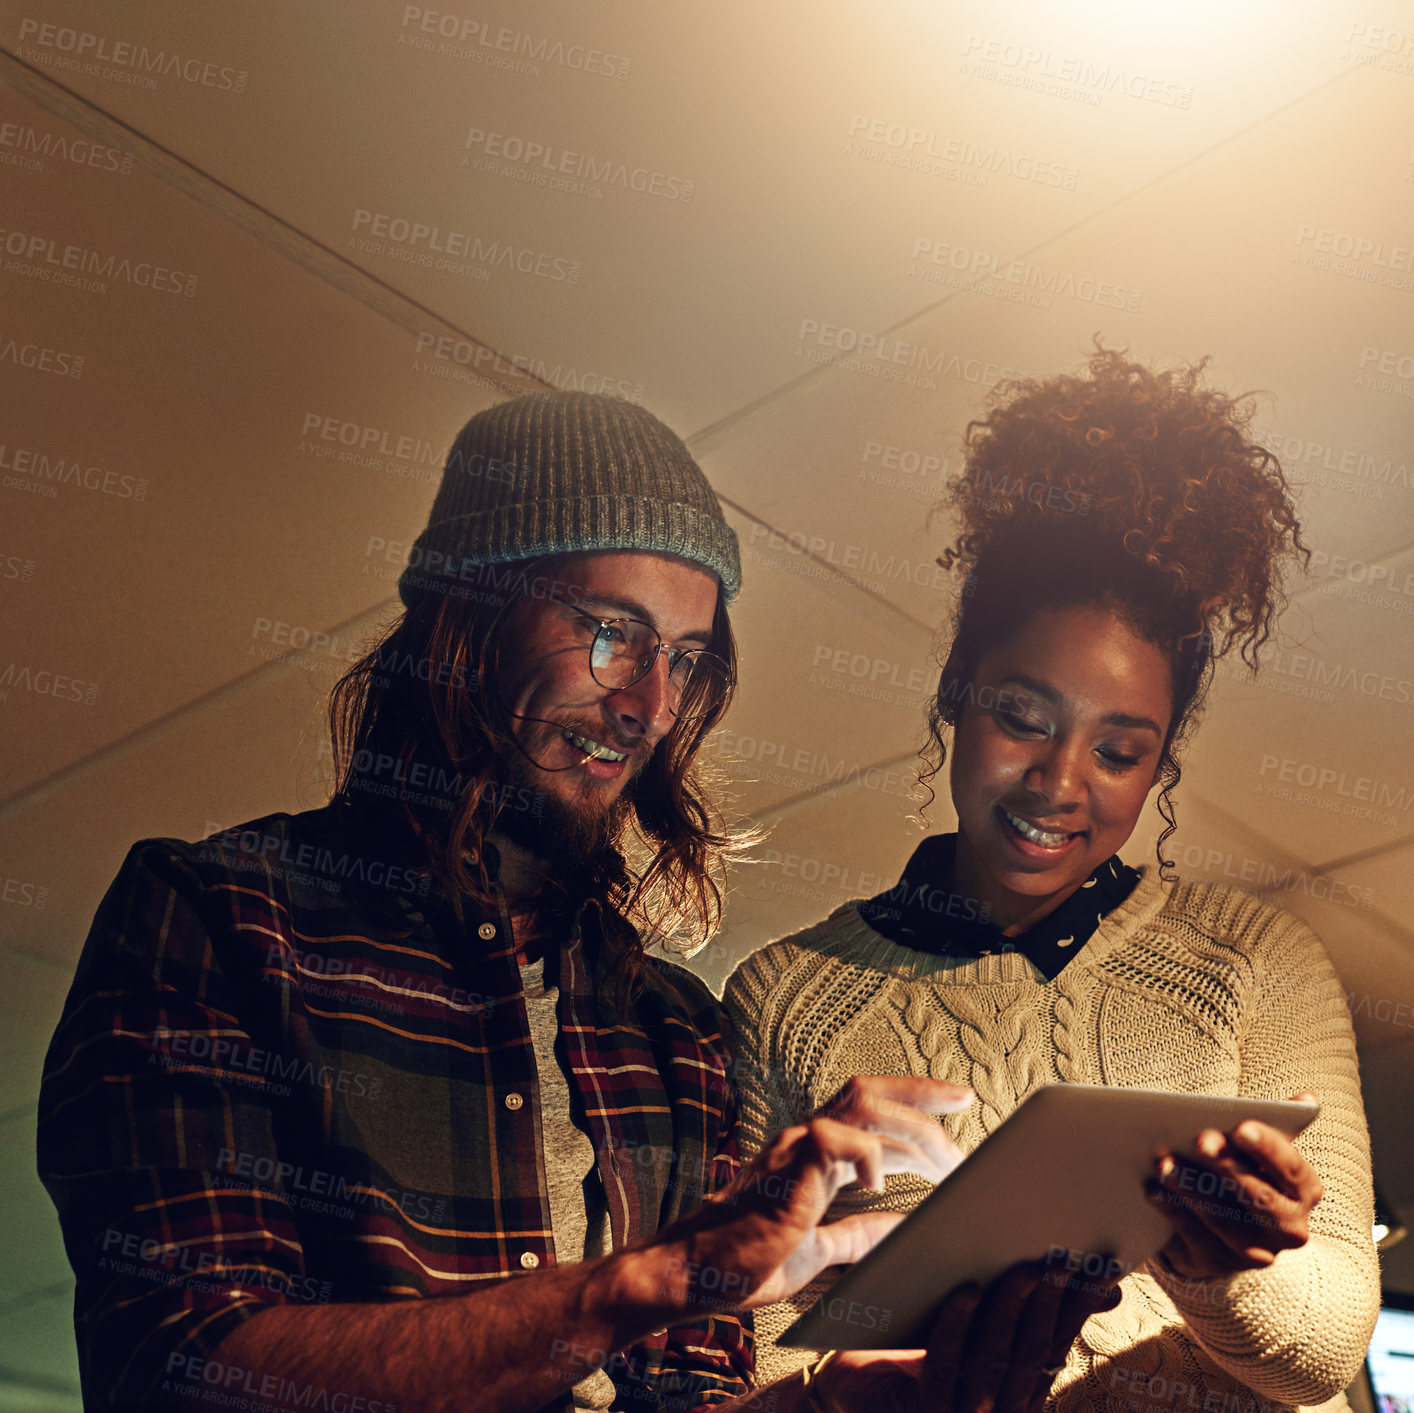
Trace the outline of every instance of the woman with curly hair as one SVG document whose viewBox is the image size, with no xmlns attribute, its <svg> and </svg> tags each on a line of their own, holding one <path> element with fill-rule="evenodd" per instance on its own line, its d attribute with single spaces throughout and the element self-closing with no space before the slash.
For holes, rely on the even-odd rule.
<svg viewBox="0 0 1414 1413">
<path fill-rule="evenodd" d="M 1123 1281 L 1119 1306 L 1089 1318 L 1049 1391 L 1054 1409 L 1266 1411 L 1335 1402 L 1360 1365 L 1379 1304 L 1369 1155 L 1351 1027 L 1340 984 L 1317 938 L 1296 918 L 1232 887 L 1175 879 L 1162 847 L 1173 830 L 1180 753 L 1197 720 L 1217 657 L 1236 649 L 1254 670 L 1279 610 L 1282 561 L 1307 554 L 1279 463 L 1246 435 L 1251 406 L 1201 384 L 1202 366 L 1157 373 L 1097 345 L 1086 375 L 1007 384 L 966 434 L 966 464 L 949 497 L 963 528 L 947 558 L 967 575 L 930 720 L 925 783 L 947 764 L 958 832 L 924 840 L 895 888 L 754 954 L 730 978 L 725 997 L 739 1029 L 747 1149 L 809 1113 L 856 1072 L 915 1074 L 971 1086 L 976 1101 L 946 1127 L 970 1152 L 1036 1088 L 1057 1081 L 1279 1098 L 1314 1092 L 1322 1113 L 1297 1142 L 1254 1121 L 1199 1136 L 1197 1158 L 1159 1161 L 1148 1190 L 1173 1227 L 1163 1251 Z M 772 1341 L 830 1283 L 828 1277 L 757 1316 L 763 1379 L 808 1358 Z M 1155 787 L 1164 822 L 1156 868 L 1131 869 L 1118 859 Z M 905 1175 L 879 1193 L 847 1189 L 835 1213 L 916 1206 L 930 1186 Z M 849 1379 L 851 1360 L 831 1360 L 815 1384 L 828 1405 L 830 1377 Z"/>
</svg>

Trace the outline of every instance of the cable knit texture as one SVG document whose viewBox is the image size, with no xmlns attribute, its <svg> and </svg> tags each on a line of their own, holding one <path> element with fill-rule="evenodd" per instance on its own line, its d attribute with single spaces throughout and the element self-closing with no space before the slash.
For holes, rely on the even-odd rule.
<svg viewBox="0 0 1414 1413">
<path fill-rule="evenodd" d="M 1096 1409 L 1111 1413 L 1270 1413 L 1317 1405 L 1345 1408 L 1343 1391 L 1363 1360 L 1378 1307 L 1380 1273 L 1371 1236 L 1373 1205 L 1368 1142 L 1349 1015 L 1342 987 L 1317 937 L 1295 917 L 1225 885 L 1160 883 L 1151 868 L 1064 971 L 1049 984 L 1020 952 L 963 961 L 901 947 L 869 928 L 851 903 L 812 929 L 768 946 L 742 962 L 727 984 L 725 999 L 738 1029 L 744 1151 L 754 1153 L 779 1130 L 806 1117 L 858 1072 L 920 1075 L 969 1085 L 977 1101 L 943 1123 L 969 1153 L 1035 1089 L 1054 1080 L 1282 1099 L 1307 1088 L 1321 1099 L 1322 1113 L 1297 1144 L 1325 1185 L 1306 1247 L 1282 1253 L 1271 1268 L 1208 1281 L 1186 1281 L 1153 1262 L 1124 1280 L 1122 1305 L 1087 1322 L 1047 1405 L 1057 1413 Z M 828 1274 L 787 1302 L 757 1313 L 758 1375 L 764 1383 L 806 1363 L 808 1352 L 776 1348 L 775 1337 L 834 1280 Z M 932 1190 L 921 1178 L 898 1176 L 879 1195 L 852 1188 L 840 1196 L 830 1219 L 873 1208 L 909 1210 Z"/>
</svg>

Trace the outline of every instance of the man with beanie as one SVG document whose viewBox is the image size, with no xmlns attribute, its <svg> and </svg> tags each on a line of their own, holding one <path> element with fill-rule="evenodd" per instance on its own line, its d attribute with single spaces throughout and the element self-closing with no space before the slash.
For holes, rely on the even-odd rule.
<svg viewBox="0 0 1414 1413">
<path fill-rule="evenodd" d="M 911 1168 L 941 1177 L 953 1153 L 923 1109 L 954 1101 L 948 1086 L 859 1089 L 741 1173 L 724 1021 L 706 988 L 644 945 L 715 924 L 725 836 L 697 779 L 692 757 L 727 705 L 735 659 L 725 607 L 741 586 L 736 538 L 688 449 L 649 412 L 604 396 L 525 396 L 475 416 L 454 443 L 433 512 L 400 586 L 407 613 L 334 690 L 337 793 L 326 808 L 263 818 L 194 844 L 154 839 L 135 845 L 97 914 L 44 1069 L 37 1154 L 79 1282 L 74 1311 L 86 1407 L 267 1407 L 385 1413 L 432 1409 L 694 1409 L 746 1392 L 753 1365 L 740 1310 L 782 1296 L 830 1261 L 858 1254 L 878 1228 L 813 1229 L 841 1182 Z"/>
<path fill-rule="evenodd" d="M 328 807 L 256 820 L 194 844 L 153 839 L 135 845 L 98 912 L 45 1066 L 38 1157 L 78 1280 L 75 1315 L 86 1408 L 308 1409 L 379 1413 L 453 1409 L 696 1409 L 752 1401 L 750 1337 L 740 1312 L 782 1298 L 828 1264 L 860 1256 L 889 1224 L 878 1215 L 816 1228 L 838 1188 L 908 1169 L 939 1181 L 958 1156 L 934 1118 L 969 1101 L 955 1086 L 907 1078 L 856 1080 L 812 1122 L 787 1131 L 745 1170 L 737 1163 L 731 1058 L 719 1008 L 696 978 L 658 955 L 675 933 L 700 941 L 720 914 L 720 861 L 730 843 L 697 776 L 693 757 L 730 699 L 735 656 L 726 609 L 740 583 L 736 538 L 687 447 L 645 410 L 611 399 L 564 392 L 520 398 L 473 417 L 453 447 L 430 520 L 400 585 L 407 612 L 337 685 L 331 711 L 339 779 Z M 794 1378 L 768 1393 L 777 1412 L 820 1407 L 831 1380 Z M 1035 1277 L 1007 1292 L 1011 1322 L 1031 1291 L 1059 1334 L 1058 1300 Z M 955 1376 L 964 1321 L 931 1361 L 934 1383 Z M 879 1397 L 904 1377 L 889 1364 Z"/>
</svg>

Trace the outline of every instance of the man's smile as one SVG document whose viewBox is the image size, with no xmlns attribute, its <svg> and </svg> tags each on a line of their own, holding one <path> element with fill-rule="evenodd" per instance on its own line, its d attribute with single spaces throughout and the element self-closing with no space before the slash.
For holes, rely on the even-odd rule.
<svg viewBox="0 0 1414 1413">
<path fill-rule="evenodd" d="M 562 732 L 563 739 L 571 743 L 589 758 L 614 763 L 621 762 L 627 758 L 627 752 L 618 752 L 603 744 L 585 736 L 567 729 Z"/>
</svg>

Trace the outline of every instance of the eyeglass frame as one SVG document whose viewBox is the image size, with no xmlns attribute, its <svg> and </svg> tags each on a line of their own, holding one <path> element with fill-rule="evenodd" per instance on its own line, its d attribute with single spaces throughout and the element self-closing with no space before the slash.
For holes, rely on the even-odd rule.
<svg viewBox="0 0 1414 1413">
<path fill-rule="evenodd" d="M 673 674 L 680 663 L 694 657 L 707 656 L 721 665 L 723 681 L 722 694 L 719 701 L 698 714 L 682 717 L 670 702 L 668 710 L 677 720 L 702 720 L 726 702 L 737 684 L 726 660 L 707 647 L 683 649 L 665 645 L 661 634 L 652 623 L 626 615 L 600 617 L 556 595 L 548 595 L 551 601 L 560 603 L 598 627 L 588 646 L 590 674 L 596 684 L 608 691 L 624 691 L 643 680 L 654 670 L 660 657 L 666 652 L 669 668 L 669 684 L 673 685 Z M 595 649 L 604 630 L 615 624 L 631 623 L 642 627 L 656 639 L 656 645 L 651 655 L 627 682 L 617 686 L 602 681 L 595 670 L 593 661 Z M 677 688 L 678 702 L 682 698 L 684 687 L 680 684 Z"/>
</svg>

